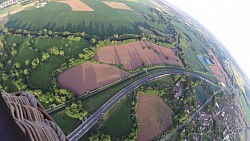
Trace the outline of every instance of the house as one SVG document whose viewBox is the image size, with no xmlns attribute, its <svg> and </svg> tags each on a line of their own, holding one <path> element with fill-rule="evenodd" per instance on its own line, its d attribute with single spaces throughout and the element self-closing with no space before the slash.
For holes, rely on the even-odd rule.
<svg viewBox="0 0 250 141">
<path fill-rule="evenodd" d="M 22 3 L 32 1 L 34 0 L 6 0 L 8 1 L 3 1 L 0 5 L 0 9 L 13 5 L 18 3 Z"/>
<path fill-rule="evenodd" d="M 182 92 L 182 86 L 181 81 L 177 81 L 174 88 L 175 93 L 174 97 L 177 99 L 179 99 L 180 96 L 181 98 Z"/>
</svg>

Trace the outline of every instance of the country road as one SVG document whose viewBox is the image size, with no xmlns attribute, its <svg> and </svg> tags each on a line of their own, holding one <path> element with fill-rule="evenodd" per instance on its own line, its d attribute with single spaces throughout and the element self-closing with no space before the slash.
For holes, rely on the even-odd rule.
<svg viewBox="0 0 250 141">
<path fill-rule="evenodd" d="M 96 124 L 98 120 L 102 118 L 105 113 L 107 112 L 123 98 L 128 95 L 134 90 L 146 83 L 157 78 L 158 78 L 173 74 L 183 74 L 192 76 L 197 77 L 217 87 L 221 88 L 220 86 L 199 74 L 182 70 L 177 70 L 175 71 L 164 71 L 150 75 L 149 75 L 134 82 L 128 86 L 123 89 L 115 95 L 110 99 L 100 108 L 92 115 L 75 129 L 74 131 L 70 133 L 67 137 L 69 141 L 76 141 L 80 139 L 84 134 Z"/>
</svg>

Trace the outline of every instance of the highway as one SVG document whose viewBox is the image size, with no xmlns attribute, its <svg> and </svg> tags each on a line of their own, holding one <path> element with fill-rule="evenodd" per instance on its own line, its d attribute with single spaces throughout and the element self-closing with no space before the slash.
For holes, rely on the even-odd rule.
<svg viewBox="0 0 250 141">
<path fill-rule="evenodd" d="M 70 141 L 76 141 L 80 139 L 83 135 L 97 123 L 99 119 L 101 119 L 106 112 L 107 112 L 123 98 L 128 95 L 133 91 L 142 85 L 148 82 L 157 78 L 163 77 L 172 74 L 183 74 L 192 76 L 197 77 L 217 87 L 222 88 L 213 82 L 208 79 L 205 78 L 201 75 L 197 73 L 189 72 L 181 70 L 177 70 L 175 71 L 164 71 L 150 75 L 149 75 L 134 82 L 128 86 L 123 89 L 110 99 L 100 108 L 93 114 L 76 128 L 76 129 L 67 136 L 67 139 Z"/>
</svg>

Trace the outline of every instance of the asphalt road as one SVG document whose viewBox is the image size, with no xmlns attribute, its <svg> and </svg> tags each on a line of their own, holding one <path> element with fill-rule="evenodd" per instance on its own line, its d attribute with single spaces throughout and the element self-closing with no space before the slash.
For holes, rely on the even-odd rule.
<svg viewBox="0 0 250 141">
<path fill-rule="evenodd" d="M 102 118 L 105 113 L 107 112 L 117 103 L 123 98 L 142 85 L 148 82 L 157 78 L 166 76 L 172 74 L 184 74 L 189 75 L 200 78 L 201 79 L 215 86 L 219 87 L 221 86 L 219 86 L 213 82 L 203 77 L 202 75 L 195 73 L 183 71 L 176 70 L 178 71 L 165 71 L 153 74 L 140 79 L 131 84 L 123 89 L 110 99 L 100 108 L 92 115 L 75 129 L 75 130 L 68 135 L 67 138 L 70 141 L 76 141 L 80 139 L 84 134 L 96 124 L 98 120 Z"/>
</svg>

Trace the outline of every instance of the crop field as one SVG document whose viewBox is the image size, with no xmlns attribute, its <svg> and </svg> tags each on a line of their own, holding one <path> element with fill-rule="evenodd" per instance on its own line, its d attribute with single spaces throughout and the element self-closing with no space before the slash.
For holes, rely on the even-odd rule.
<svg viewBox="0 0 250 141">
<path fill-rule="evenodd" d="M 154 13 L 149 10 L 149 5 L 142 4 L 137 2 L 125 1 L 124 3 L 130 7 L 134 11 L 127 10 L 123 10 L 115 9 L 111 8 L 104 3 L 98 0 L 82 0 L 85 4 L 92 8 L 94 11 L 90 12 L 82 11 L 72 11 L 71 7 L 64 3 L 54 2 L 49 2 L 45 7 L 37 9 L 33 9 L 25 11 L 20 12 L 10 16 L 10 18 L 6 25 L 8 27 L 15 29 L 24 29 L 34 31 L 45 29 L 55 31 L 86 32 L 87 34 L 103 36 L 117 34 L 122 34 L 127 33 L 132 34 L 141 32 L 137 25 L 142 25 L 146 26 L 149 25 L 155 28 L 160 29 L 164 28 L 164 25 L 148 22 L 143 16 L 140 12 L 143 12 L 149 14 L 154 17 L 158 17 Z M 111 21 L 116 21 L 113 23 L 109 22 Z M 31 16 L 35 14 L 37 16 Z"/>
<path fill-rule="evenodd" d="M 112 66 L 111 66 L 104 64 L 84 63 L 80 65 L 65 71 L 58 77 L 59 84 L 64 88 L 70 90 L 78 95 L 83 95 L 86 91 L 95 89 L 104 86 L 125 76 L 129 74 L 126 72 Z"/>
<path fill-rule="evenodd" d="M 61 1 L 57 1 L 59 2 L 68 4 L 72 9 L 72 11 L 95 11 L 93 9 L 85 4 L 79 0 L 59 0 Z"/>
<path fill-rule="evenodd" d="M 250 120 L 250 109 L 247 103 L 247 102 L 243 96 L 244 95 L 240 95 L 240 99 L 244 110 L 246 113 L 246 115 L 249 122 Z"/>
<path fill-rule="evenodd" d="M 134 10 L 132 9 L 125 4 L 123 3 L 113 2 L 103 1 L 105 4 L 112 8 L 116 9 L 129 10 Z"/>
<path fill-rule="evenodd" d="M 227 84 L 227 83 L 223 70 L 222 71 L 220 67 L 221 65 L 218 59 L 212 51 L 211 52 L 211 49 L 209 53 L 213 56 L 213 59 L 214 65 L 209 66 L 213 74 L 215 74 L 217 79 L 219 80 L 217 81 L 223 82 L 226 86 Z"/>
<path fill-rule="evenodd" d="M 114 46 L 107 46 L 102 48 L 98 50 L 94 57 L 98 61 L 110 64 L 122 64 L 126 70 L 132 70 L 137 68 L 143 66 L 143 64 L 148 65 L 162 64 L 166 64 L 183 67 L 183 65 L 177 56 L 175 55 L 173 50 L 169 48 L 164 47 L 145 41 L 135 41 L 137 42 L 133 42 L 122 45 Z"/>
<path fill-rule="evenodd" d="M 138 100 L 138 112 L 137 112 L 139 120 L 140 126 L 139 134 L 137 140 L 140 141 L 148 141 L 153 140 L 156 138 L 168 129 L 170 129 L 173 124 L 172 118 L 174 115 L 174 113 L 171 108 L 162 101 L 160 97 L 153 95 L 144 94 L 140 94 Z"/>
</svg>

